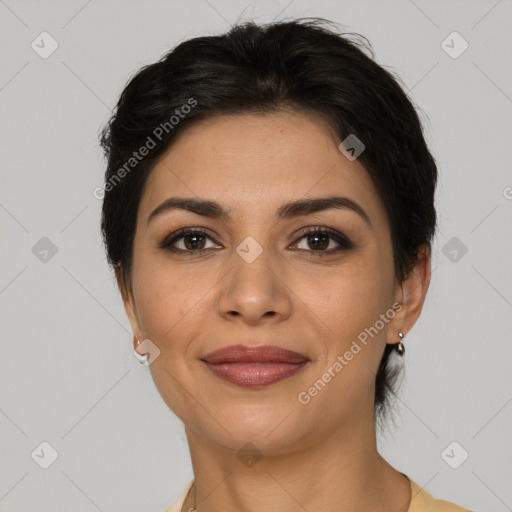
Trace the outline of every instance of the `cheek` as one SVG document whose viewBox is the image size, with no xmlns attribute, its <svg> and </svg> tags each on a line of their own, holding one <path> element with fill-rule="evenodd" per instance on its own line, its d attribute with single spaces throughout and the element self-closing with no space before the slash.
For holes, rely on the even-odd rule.
<svg viewBox="0 0 512 512">
<path fill-rule="evenodd" d="M 140 265 L 138 274 L 134 276 L 134 291 L 137 298 L 137 304 L 141 325 L 144 335 L 156 343 L 161 351 L 175 351 L 185 350 L 186 346 L 198 333 L 203 325 L 209 312 L 206 307 L 209 300 L 208 290 L 212 288 L 215 280 L 209 279 L 208 274 L 188 271 L 178 267 L 169 268 L 165 266 L 158 267 L 154 262 Z"/>
<path fill-rule="evenodd" d="M 337 414 L 342 415 L 373 395 L 373 390 L 376 375 L 386 340 L 387 324 L 379 319 L 386 310 L 386 302 L 382 289 L 383 284 L 377 275 L 370 277 L 366 273 L 366 277 L 354 275 L 351 279 L 333 276 L 330 281 L 333 289 L 317 300 L 313 295 L 308 303 L 312 310 L 311 321 L 315 321 L 319 332 L 318 343 L 319 353 L 318 367 L 315 377 L 309 384 L 313 392 L 317 389 L 322 389 L 315 403 L 319 410 L 327 403 L 336 403 Z M 317 386 L 316 378 L 328 383 L 323 391 L 323 385 Z"/>
<path fill-rule="evenodd" d="M 359 259 L 359 264 L 344 268 L 334 269 L 329 273 L 329 277 L 319 280 L 303 278 L 301 297 L 309 310 L 311 322 L 315 322 L 318 335 L 320 366 L 326 371 L 342 356 L 348 363 L 343 362 L 343 377 L 338 378 L 333 388 L 340 386 L 347 390 L 353 388 L 354 393 L 362 392 L 373 384 L 387 336 L 387 318 L 381 319 L 389 306 L 389 277 L 379 265 L 376 259 L 368 254 L 367 258 Z M 369 371 L 361 371 L 362 367 Z"/>
<path fill-rule="evenodd" d="M 312 279 L 305 276 L 300 278 L 302 282 L 301 287 L 302 291 L 301 298 L 334 332 L 342 334 L 357 334 L 358 330 L 363 329 L 369 325 L 374 323 L 383 312 L 389 298 L 387 293 L 388 289 L 386 276 L 382 275 L 378 266 L 374 264 L 360 264 L 345 268 L 333 269 L 320 279 Z"/>
<path fill-rule="evenodd" d="M 190 408 L 190 395 L 187 390 L 194 389 L 194 381 L 190 374 L 189 361 L 191 357 L 187 352 L 193 340 L 200 336 L 207 322 L 204 297 L 210 287 L 205 285 L 205 276 L 201 279 L 196 275 L 195 279 L 175 270 L 157 269 L 152 265 L 144 272 L 142 268 L 134 284 L 141 326 L 144 337 L 148 338 L 158 347 L 160 354 L 150 366 L 151 375 L 158 391 L 171 410 L 181 418 L 186 418 L 190 421 L 198 421 L 194 416 L 196 412 Z"/>
</svg>

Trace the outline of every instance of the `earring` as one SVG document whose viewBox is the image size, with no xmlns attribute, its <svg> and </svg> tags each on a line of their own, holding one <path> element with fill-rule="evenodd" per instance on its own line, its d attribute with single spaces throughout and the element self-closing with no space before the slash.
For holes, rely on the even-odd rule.
<svg viewBox="0 0 512 512">
<path fill-rule="evenodd" d="M 400 339 L 400 340 L 398 343 L 394 344 L 395 351 L 402 357 L 404 357 L 405 351 L 405 347 L 403 343 L 402 344 L 403 334 L 402 332 L 399 332 L 398 335 Z"/>
<path fill-rule="evenodd" d="M 139 354 L 135 348 L 133 352 L 133 353 L 139 362 L 140 363 L 146 366 L 148 366 L 148 354 Z M 137 338 L 135 338 L 137 342 L 137 348 L 141 343 L 141 341 Z"/>
</svg>

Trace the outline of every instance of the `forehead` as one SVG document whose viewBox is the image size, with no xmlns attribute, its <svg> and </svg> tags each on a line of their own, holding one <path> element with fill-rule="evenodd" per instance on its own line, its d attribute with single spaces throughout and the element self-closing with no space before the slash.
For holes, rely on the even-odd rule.
<svg viewBox="0 0 512 512">
<path fill-rule="evenodd" d="M 300 113 L 279 111 L 271 114 L 243 114 L 231 116 L 218 116 L 195 123 L 182 132 L 169 149 L 160 159 L 150 174 L 140 206 L 141 214 L 147 216 L 152 209 L 170 196 L 197 197 L 212 199 L 224 204 L 234 212 L 257 214 L 263 209 L 276 208 L 286 201 L 306 197 L 317 197 L 336 194 L 348 197 L 362 204 L 370 217 L 383 215 L 383 206 L 364 167 L 357 160 L 349 161 L 338 149 L 339 140 L 327 124 L 320 118 Z"/>
</svg>

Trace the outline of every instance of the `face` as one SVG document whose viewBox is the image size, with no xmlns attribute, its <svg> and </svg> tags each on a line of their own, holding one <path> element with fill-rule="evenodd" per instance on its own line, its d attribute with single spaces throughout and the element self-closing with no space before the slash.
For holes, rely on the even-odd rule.
<svg viewBox="0 0 512 512">
<path fill-rule="evenodd" d="M 131 295 L 124 293 L 125 306 L 135 335 L 150 340 L 161 352 L 148 368 L 163 399 L 190 431 L 235 450 L 249 440 L 270 453 L 300 447 L 368 421 L 372 423 L 375 376 L 386 342 L 397 343 L 397 332 L 402 329 L 405 307 L 399 313 L 392 305 L 403 300 L 403 290 L 395 278 L 389 225 L 382 202 L 363 166 L 356 160 L 350 161 L 338 150 L 338 142 L 323 122 L 297 113 L 281 112 L 266 116 L 249 114 L 212 118 L 198 123 L 185 130 L 151 172 L 139 206 L 134 246 Z M 202 359 L 216 349 L 239 344 L 249 346 L 273 345 L 299 353 L 308 360 L 298 370 L 273 384 L 245 387 L 218 377 Z M 150 214 L 169 198 L 188 198 L 215 201 L 226 213 L 225 218 L 179 208 L 161 208 L 158 213 Z M 287 203 L 338 196 L 344 198 L 336 208 L 282 210 Z"/>
</svg>

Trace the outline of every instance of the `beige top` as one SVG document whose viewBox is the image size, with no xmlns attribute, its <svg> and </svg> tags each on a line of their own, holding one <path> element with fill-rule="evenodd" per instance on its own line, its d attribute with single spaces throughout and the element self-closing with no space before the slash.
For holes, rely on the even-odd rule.
<svg viewBox="0 0 512 512">
<path fill-rule="evenodd" d="M 431 495 L 424 490 L 416 483 L 409 479 L 411 486 L 412 494 L 411 501 L 408 512 L 472 512 L 466 509 L 447 501 L 434 499 Z M 186 498 L 195 480 L 192 480 L 174 503 L 164 512 L 180 512 Z"/>
</svg>

